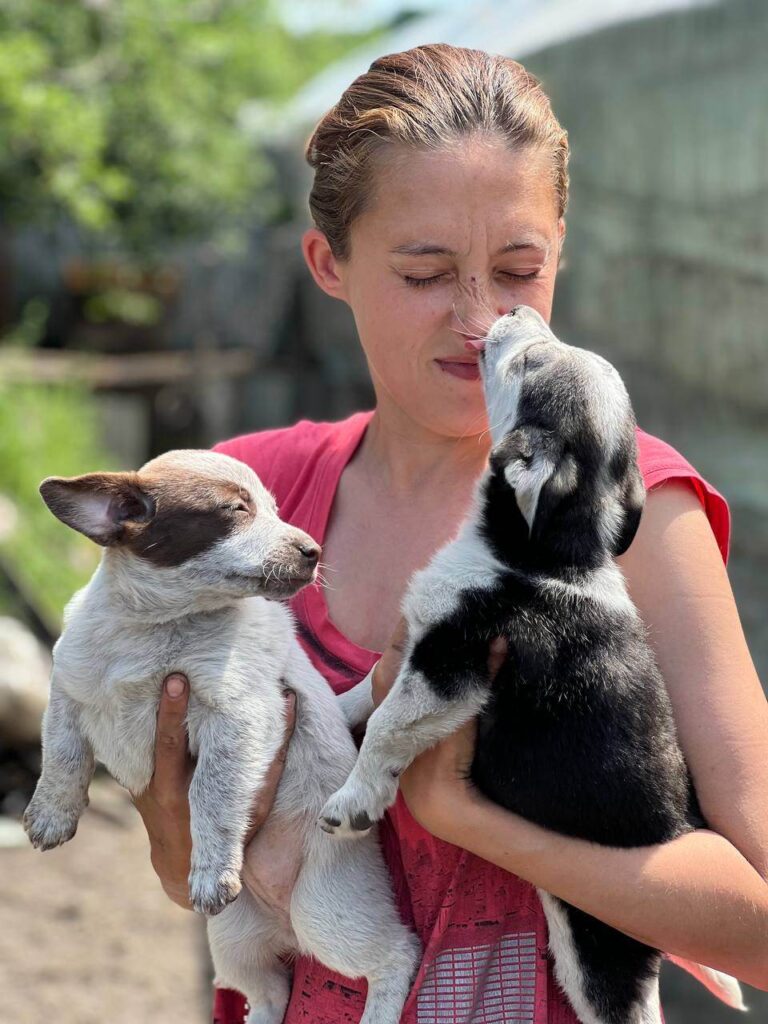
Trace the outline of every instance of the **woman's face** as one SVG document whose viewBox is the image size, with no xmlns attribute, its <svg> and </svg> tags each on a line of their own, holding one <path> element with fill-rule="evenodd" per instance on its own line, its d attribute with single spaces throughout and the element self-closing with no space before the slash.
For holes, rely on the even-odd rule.
<svg viewBox="0 0 768 1024">
<path fill-rule="evenodd" d="M 467 351 L 466 338 L 484 335 L 494 320 L 518 304 L 530 305 L 549 321 L 563 229 L 547 155 L 531 148 L 512 151 L 501 141 L 472 137 L 440 151 L 424 152 L 397 147 L 380 159 L 371 206 L 351 224 L 349 260 L 339 262 L 321 248 L 325 238 L 313 228 L 304 237 L 304 253 L 319 285 L 350 305 L 371 372 L 380 410 L 392 412 L 437 435 L 455 437 L 479 433 L 487 425 L 475 352 Z"/>
</svg>

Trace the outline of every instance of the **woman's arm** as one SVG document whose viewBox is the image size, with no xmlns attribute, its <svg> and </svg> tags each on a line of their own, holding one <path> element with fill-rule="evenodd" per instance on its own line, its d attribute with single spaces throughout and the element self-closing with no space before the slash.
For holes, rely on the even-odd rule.
<svg viewBox="0 0 768 1024">
<path fill-rule="evenodd" d="M 650 632 L 650 639 L 673 705 L 680 742 L 693 775 L 701 808 L 710 827 L 731 841 L 764 878 L 768 880 L 768 705 L 749 652 L 728 577 L 711 529 L 697 497 L 687 484 L 672 481 L 651 491 L 635 542 L 618 561 L 625 575 L 630 594 Z"/>
<path fill-rule="evenodd" d="M 631 849 L 605 847 L 544 829 L 490 803 L 462 779 L 473 751 L 473 730 L 468 728 L 417 759 L 401 779 L 401 789 L 414 817 L 433 834 L 491 861 L 640 940 L 671 953 L 724 971 L 768 991 L 768 708 L 748 652 L 726 574 L 711 530 L 695 494 L 684 484 L 670 484 L 650 492 L 638 536 L 621 562 L 632 597 L 649 628 L 651 641 L 670 692 L 681 741 L 705 815 L 714 831 L 700 830 L 662 845 Z"/>
</svg>

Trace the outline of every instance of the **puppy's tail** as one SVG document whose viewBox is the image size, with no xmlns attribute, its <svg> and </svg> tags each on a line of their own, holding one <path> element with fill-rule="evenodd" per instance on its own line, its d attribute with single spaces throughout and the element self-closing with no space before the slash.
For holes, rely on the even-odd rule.
<svg viewBox="0 0 768 1024">
<path fill-rule="evenodd" d="M 731 976 L 705 966 L 668 954 L 667 958 L 697 979 L 712 993 L 727 1005 L 737 1010 L 746 1011 L 747 1009 L 743 1001 L 742 991 L 739 982 Z"/>
</svg>

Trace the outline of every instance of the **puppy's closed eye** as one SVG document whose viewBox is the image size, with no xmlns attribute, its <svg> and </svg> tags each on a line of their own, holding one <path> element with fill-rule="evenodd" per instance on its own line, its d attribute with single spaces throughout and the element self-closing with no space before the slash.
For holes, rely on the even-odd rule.
<svg viewBox="0 0 768 1024">
<path fill-rule="evenodd" d="M 255 514 L 255 505 L 250 494 L 245 488 L 241 488 L 239 492 L 238 499 L 233 503 L 228 503 L 222 507 L 230 511 L 249 514 Z"/>
</svg>

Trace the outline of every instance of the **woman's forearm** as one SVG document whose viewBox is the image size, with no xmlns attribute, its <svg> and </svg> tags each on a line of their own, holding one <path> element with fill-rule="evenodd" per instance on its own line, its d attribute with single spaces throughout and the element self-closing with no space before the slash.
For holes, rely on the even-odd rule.
<svg viewBox="0 0 768 1024">
<path fill-rule="evenodd" d="M 556 833 L 538 826 L 478 797 L 435 834 L 525 879 L 637 939 L 662 950 L 726 972 L 755 987 L 768 991 L 768 884 L 731 843 L 714 832 L 699 830 L 659 846 L 626 849 L 607 847 Z"/>
</svg>

